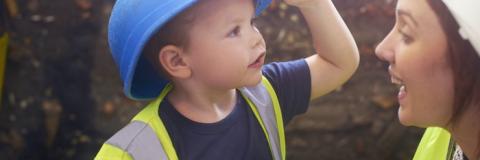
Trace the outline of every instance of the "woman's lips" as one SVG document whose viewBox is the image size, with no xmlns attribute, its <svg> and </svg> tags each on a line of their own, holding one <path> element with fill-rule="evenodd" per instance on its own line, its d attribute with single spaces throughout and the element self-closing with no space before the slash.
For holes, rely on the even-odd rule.
<svg viewBox="0 0 480 160">
<path fill-rule="evenodd" d="M 400 104 L 402 104 L 402 101 L 406 98 L 407 94 L 406 88 L 405 85 L 402 85 L 400 88 L 397 96 Z"/>
<path fill-rule="evenodd" d="M 405 84 L 401 78 L 399 78 L 392 68 L 392 66 L 389 67 L 389 71 L 391 78 L 391 82 L 396 85 L 399 86 L 399 91 L 397 97 L 401 107 L 404 102 L 407 95 L 407 88 Z"/>
</svg>

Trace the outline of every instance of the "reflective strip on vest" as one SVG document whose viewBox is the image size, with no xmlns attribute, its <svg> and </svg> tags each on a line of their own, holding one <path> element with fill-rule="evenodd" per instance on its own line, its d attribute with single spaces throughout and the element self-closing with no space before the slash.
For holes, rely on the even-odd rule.
<svg viewBox="0 0 480 160">
<path fill-rule="evenodd" d="M 451 143 L 451 137 L 449 132 L 441 128 L 437 127 L 430 127 L 428 128 L 427 128 L 418 146 L 414 156 L 413 160 L 449 160 L 451 157 L 451 151 L 453 148 L 453 143 Z"/>
<path fill-rule="evenodd" d="M 107 141 L 106 143 L 117 147 L 127 152 L 132 158 L 139 160 L 150 160 L 167 159 L 166 155 L 162 152 L 158 152 L 157 148 L 163 148 L 159 141 L 154 131 L 146 123 L 138 121 L 133 121 L 123 128 L 116 134 Z"/>
<path fill-rule="evenodd" d="M 280 108 L 277 97 L 271 85 L 265 77 L 263 77 L 262 83 L 254 87 L 245 87 L 240 90 L 252 109 L 256 117 L 265 133 L 270 149 L 273 159 L 278 160 L 285 160 L 285 141 L 283 121 L 281 114 Z"/>
<path fill-rule="evenodd" d="M 146 108 L 136 115 L 132 122 L 119 131 L 105 143 L 116 147 L 128 153 L 133 159 L 140 160 L 147 159 L 178 160 L 176 153 L 166 129 L 158 114 L 160 103 L 172 88 L 172 85 L 167 85 L 157 99 L 149 104 Z M 264 132 L 270 148 L 271 154 L 274 160 L 284 160 L 286 155 L 284 129 L 281 110 L 278 101 L 277 97 L 271 85 L 264 76 L 262 82 L 257 86 L 239 89 L 253 111 Z M 102 157 L 100 152 L 97 157 Z"/>
</svg>

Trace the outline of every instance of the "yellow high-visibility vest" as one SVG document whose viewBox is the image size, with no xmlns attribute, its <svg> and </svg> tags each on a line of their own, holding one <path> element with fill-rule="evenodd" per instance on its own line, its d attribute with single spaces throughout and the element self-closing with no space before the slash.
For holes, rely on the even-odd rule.
<svg viewBox="0 0 480 160">
<path fill-rule="evenodd" d="M 134 117 L 132 121 L 108 140 L 104 144 L 95 158 L 97 160 L 111 159 L 120 160 L 142 159 L 163 160 L 178 160 L 178 156 L 173 145 L 169 135 L 158 113 L 160 103 L 172 88 L 172 85 L 167 85 L 156 100 L 152 102 L 138 114 Z M 281 109 L 275 91 L 267 79 L 263 76 L 262 83 L 254 87 L 243 88 L 239 89 L 252 110 L 255 116 L 262 128 L 270 148 L 270 152 L 274 160 L 285 160 L 286 153 L 284 129 Z"/>
<path fill-rule="evenodd" d="M 450 133 L 446 130 L 442 128 L 436 127 L 430 127 L 426 129 L 424 134 L 421 140 L 414 156 L 413 160 L 450 160 L 452 156 L 453 152 L 454 144 L 452 140 L 451 142 L 451 137 Z"/>
</svg>

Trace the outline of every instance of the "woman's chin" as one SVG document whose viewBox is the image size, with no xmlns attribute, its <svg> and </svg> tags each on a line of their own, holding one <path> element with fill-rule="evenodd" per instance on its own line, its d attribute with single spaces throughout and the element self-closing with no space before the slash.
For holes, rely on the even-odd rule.
<svg viewBox="0 0 480 160">
<path fill-rule="evenodd" d="M 398 115 L 400 124 L 404 125 L 402 126 L 410 127 L 427 128 L 427 127 L 434 126 L 434 125 L 416 120 L 410 115 L 409 115 L 405 113 L 401 113 L 403 112 L 399 110 Z"/>
<path fill-rule="evenodd" d="M 411 118 L 405 110 L 403 110 L 402 106 L 400 106 L 398 111 L 398 115 L 399 121 L 402 125 L 407 126 L 414 126 L 414 123 L 412 123 L 412 119 Z"/>
<path fill-rule="evenodd" d="M 410 122 L 403 120 L 399 119 L 401 120 L 399 121 L 401 125 L 402 124 L 404 126 L 408 127 L 413 126 Z"/>
</svg>

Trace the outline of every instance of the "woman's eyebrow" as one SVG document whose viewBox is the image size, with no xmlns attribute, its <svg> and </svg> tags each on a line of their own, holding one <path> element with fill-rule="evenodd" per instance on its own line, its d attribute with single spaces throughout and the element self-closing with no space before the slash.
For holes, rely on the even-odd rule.
<svg viewBox="0 0 480 160">
<path fill-rule="evenodd" d="M 401 17 L 406 17 L 406 19 L 408 19 L 413 23 L 415 27 L 418 26 L 418 22 L 415 19 L 410 12 L 400 9 L 398 9 L 397 12 L 398 16 Z"/>
</svg>

